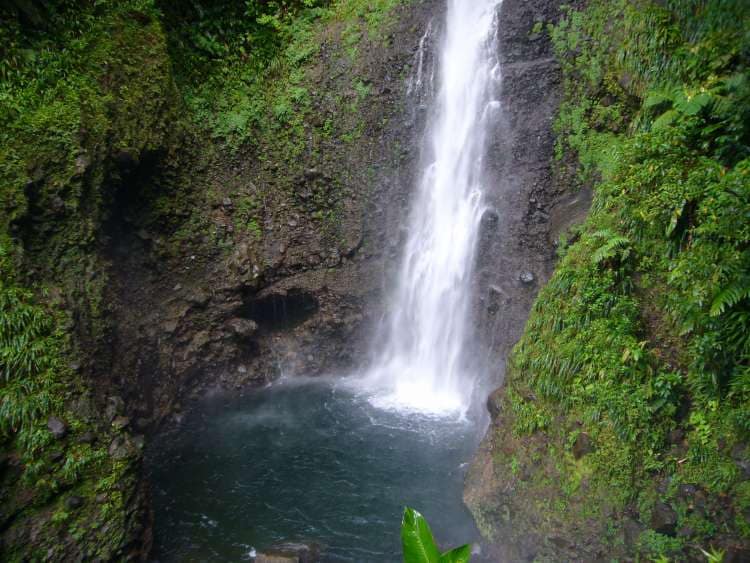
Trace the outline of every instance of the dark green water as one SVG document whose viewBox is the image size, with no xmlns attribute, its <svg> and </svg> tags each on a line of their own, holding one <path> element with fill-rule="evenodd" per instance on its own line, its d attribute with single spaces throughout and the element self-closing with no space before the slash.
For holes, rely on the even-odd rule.
<svg viewBox="0 0 750 563">
<path fill-rule="evenodd" d="M 446 547 L 476 540 L 478 533 L 461 499 L 465 465 L 476 447 L 480 435 L 476 423 L 382 411 L 371 406 L 365 398 L 326 382 L 282 384 L 239 398 L 215 397 L 200 407 L 178 433 L 155 441 L 149 456 L 155 514 L 155 557 L 161 561 L 250 561 L 252 550 L 259 551 L 281 541 L 315 541 L 323 547 L 323 561 L 400 561 L 399 521 L 405 504 L 418 509 L 429 519 L 438 541 Z"/>
</svg>

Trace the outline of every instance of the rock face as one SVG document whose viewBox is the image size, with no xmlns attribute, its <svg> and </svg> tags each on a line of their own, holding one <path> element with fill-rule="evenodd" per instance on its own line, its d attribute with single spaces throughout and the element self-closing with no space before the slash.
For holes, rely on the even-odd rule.
<svg viewBox="0 0 750 563">
<path fill-rule="evenodd" d="M 557 20 L 560 2 L 549 0 L 505 0 L 499 8 L 499 55 L 502 83 L 500 95 L 503 117 L 489 136 L 488 160 L 490 180 L 485 197 L 490 209 L 483 220 L 478 252 L 476 299 L 477 337 L 488 352 L 486 369 L 496 386 L 502 381 L 504 359 L 519 337 L 538 289 L 551 275 L 555 261 L 555 245 L 562 230 L 585 217 L 591 199 L 585 195 L 568 193 L 565 183 L 555 176 L 552 166 L 554 139 L 552 127 L 560 97 L 560 74 L 546 34 L 535 34 L 532 30 Z"/>
<path fill-rule="evenodd" d="M 53 416 L 48 418 L 47 427 L 51 434 L 57 439 L 61 439 L 66 435 L 67 431 L 67 427 L 64 422 L 60 419 Z"/>
<path fill-rule="evenodd" d="M 158 421 L 181 406 L 185 399 L 212 385 L 229 387 L 263 384 L 283 373 L 309 376 L 344 371 L 357 363 L 365 351 L 366 330 L 372 323 L 385 282 L 386 265 L 395 258 L 400 224 L 413 182 L 422 117 L 406 94 L 407 80 L 426 21 L 440 11 L 441 2 L 429 0 L 399 6 L 386 41 L 371 41 L 353 61 L 343 54 L 339 29 L 326 29 L 320 52 L 307 72 L 307 86 L 313 94 L 314 118 L 340 113 L 341 95 L 349 96 L 354 75 L 369 88 L 369 99 L 352 118 L 363 135 L 355 141 L 321 140 L 322 145 L 292 162 L 285 162 L 275 141 L 261 140 L 261 146 L 246 147 L 236 156 L 221 155 L 188 163 L 193 180 L 182 179 L 200 187 L 196 201 L 206 208 L 205 216 L 221 232 L 221 249 L 199 233 L 165 258 L 166 233 L 147 223 L 147 212 L 136 192 L 123 202 L 122 219 L 113 226 L 111 252 L 114 277 L 110 299 L 116 306 L 113 373 L 128 374 L 121 384 L 131 417 Z M 249 230 L 241 225 L 241 202 L 263 198 L 265 203 L 252 218 L 258 230 Z M 137 176 L 144 184 L 137 189 L 148 191 L 153 178 Z M 271 152 L 271 159 L 258 161 L 258 151 Z"/>
<path fill-rule="evenodd" d="M 552 129 L 560 98 L 560 73 L 546 33 L 538 34 L 534 30 L 557 21 L 561 2 L 553 0 L 505 0 L 500 7 L 499 53 L 502 79 L 501 101 L 505 117 L 491 135 L 490 158 L 491 188 L 487 198 L 492 210 L 482 225 L 478 262 L 476 314 L 479 340 L 488 352 L 486 368 L 495 386 L 502 382 L 505 359 L 520 336 L 537 292 L 554 271 L 556 241 L 564 230 L 585 218 L 592 195 L 586 192 L 570 192 L 566 181 L 553 168 L 554 135 Z M 467 476 L 465 499 L 489 545 L 489 559 L 495 561 L 532 561 L 537 551 L 538 538 L 532 534 L 538 523 L 519 519 L 512 501 L 513 489 L 507 490 L 508 502 L 497 492 L 514 480 L 525 480 L 531 472 L 521 467 L 516 474 L 500 484 L 494 466 L 494 428 L 502 428 L 504 415 L 500 407 L 504 390 L 500 389 L 489 397 L 488 406 L 493 422 Z M 521 451 L 536 460 L 544 449 L 544 443 L 524 445 L 506 444 L 507 453 Z M 571 547 L 563 536 L 553 538 L 556 548 L 561 554 Z M 582 457 L 590 446 L 582 436 L 575 449 Z M 544 499 L 524 499 L 531 502 Z"/>
</svg>

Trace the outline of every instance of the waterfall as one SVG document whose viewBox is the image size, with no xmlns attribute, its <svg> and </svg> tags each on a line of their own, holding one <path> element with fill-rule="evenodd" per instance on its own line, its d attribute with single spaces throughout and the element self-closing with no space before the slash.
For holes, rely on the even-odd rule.
<svg viewBox="0 0 750 563">
<path fill-rule="evenodd" d="M 408 234 L 401 260 L 398 281 L 383 323 L 384 337 L 374 354 L 374 360 L 364 380 L 368 388 L 375 391 L 373 400 L 378 406 L 437 414 L 466 413 L 479 375 L 471 367 L 467 352 L 471 331 L 470 298 L 474 256 L 483 204 L 482 197 L 486 131 L 498 102 L 491 100 L 497 73 L 496 48 L 496 8 L 501 0 L 449 0 L 438 67 L 439 89 L 433 100 L 423 145 L 424 165 L 409 217 Z M 412 83 L 421 84 L 424 39 L 420 45 L 418 72 Z"/>
</svg>

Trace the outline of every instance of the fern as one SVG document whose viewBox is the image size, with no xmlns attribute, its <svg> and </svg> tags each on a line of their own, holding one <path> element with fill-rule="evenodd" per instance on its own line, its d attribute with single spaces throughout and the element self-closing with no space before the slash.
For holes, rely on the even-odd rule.
<svg viewBox="0 0 750 563">
<path fill-rule="evenodd" d="M 603 245 L 598 248 L 592 255 L 592 263 L 599 264 L 607 260 L 614 258 L 619 254 L 621 259 L 627 258 L 630 252 L 629 248 L 630 244 L 630 240 L 626 237 L 618 235 L 607 229 L 595 232 L 592 236 L 606 239 Z"/>
<path fill-rule="evenodd" d="M 750 277 L 744 277 L 720 291 L 713 300 L 709 313 L 711 317 L 716 317 L 722 314 L 728 309 L 732 308 L 744 299 L 750 297 Z"/>
</svg>

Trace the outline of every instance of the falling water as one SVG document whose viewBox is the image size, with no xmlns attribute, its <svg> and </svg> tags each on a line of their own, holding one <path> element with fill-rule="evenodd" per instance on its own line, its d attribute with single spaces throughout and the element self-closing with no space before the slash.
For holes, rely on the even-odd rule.
<svg viewBox="0 0 750 563">
<path fill-rule="evenodd" d="M 470 324 L 470 284 L 479 225 L 482 212 L 483 170 L 486 130 L 497 102 L 492 100 L 493 82 L 496 78 L 496 8 L 501 0 L 448 0 L 444 38 L 439 63 L 440 88 L 435 97 L 423 149 L 426 165 L 423 170 L 409 221 L 409 233 L 402 260 L 398 282 L 384 325 L 384 343 L 376 352 L 376 358 L 365 380 L 369 388 L 377 390 L 374 400 L 379 406 L 438 414 L 463 413 L 468 409 L 477 377 L 466 358 Z M 423 53 L 419 52 L 418 74 L 422 72 Z"/>
<path fill-rule="evenodd" d="M 398 521 L 404 504 L 415 506 L 427 516 L 439 537 L 449 544 L 470 541 L 478 534 L 461 500 L 465 464 L 479 439 L 477 419 L 466 414 L 478 376 L 467 359 L 471 333 L 470 302 L 473 262 L 483 204 L 485 135 L 497 106 L 490 93 L 496 89 L 495 10 L 500 0 L 449 0 L 439 64 L 434 68 L 428 51 L 439 26 L 429 25 L 414 62 L 417 73 L 408 86 L 416 103 L 430 102 L 431 111 L 423 149 L 424 169 L 415 195 L 398 282 L 371 369 L 364 378 L 348 378 L 359 392 L 351 394 L 344 383 L 290 378 L 245 398 L 219 397 L 191 417 L 178 440 L 168 436 L 149 453 L 156 518 L 155 550 L 162 561 L 238 561 L 281 541 L 312 539 L 324 545 L 323 561 L 396 561 L 400 556 Z M 433 82 L 442 86 L 430 96 Z"/>
</svg>

